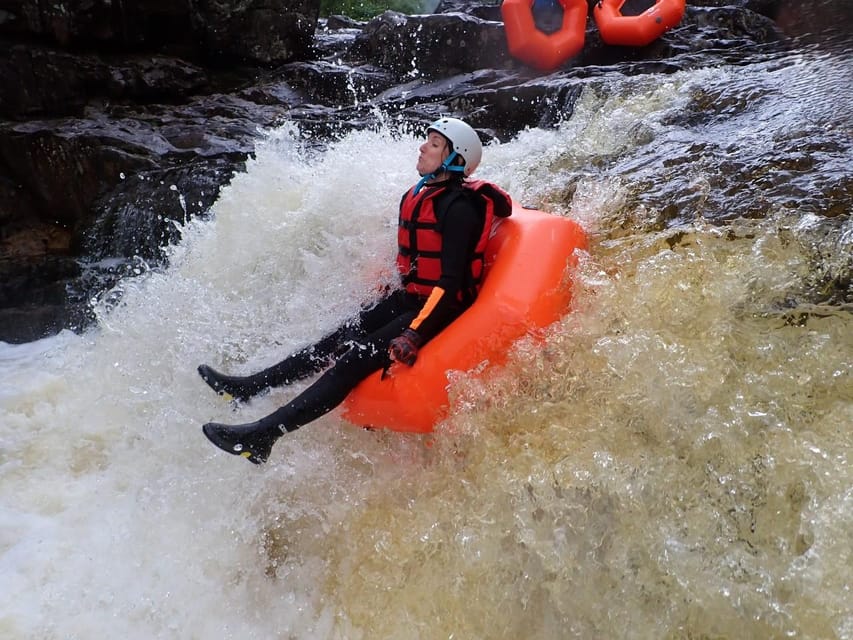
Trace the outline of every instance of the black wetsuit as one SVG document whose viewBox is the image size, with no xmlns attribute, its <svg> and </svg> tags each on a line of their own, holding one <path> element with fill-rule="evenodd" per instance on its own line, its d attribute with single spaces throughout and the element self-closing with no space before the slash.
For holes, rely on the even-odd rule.
<svg viewBox="0 0 853 640">
<path fill-rule="evenodd" d="M 447 182 L 424 187 L 428 189 L 448 188 L 436 198 L 438 229 L 442 236 L 441 255 L 441 277 L 437 285 L 445 294 L 423 315 L 426 298 L 397 289 L 363 310 L 359 315 L 316 343 L 295 353 L 272 367 L 248 377 L 231 377 L 220 374 L 205 365 L 199 367 L 200 375 L 215 389 L 245 400 L 271 387 L 289 384 L 326 370 L 319 378 L 293 400 L 258 422 L 234 427 L 215 424 L 205 425 L 205 433 L 218 446 L 233 453 L 241 453 L 254 462 L 264 462 L 274 441 L 284 431 L 292 431 L 316 419 L 338 406 L 365 377 L 389 364 L 388 345 L 418 318 L 417 331 L 423 344 L 434 337 L 464 311 L 472 301 L 460 302 L 460 290 L 468 283 L 472 250 L 482 232 L 485 217 L 483 209 L 471 195 L 459 196 L 459 188 Z"/>
</svg>

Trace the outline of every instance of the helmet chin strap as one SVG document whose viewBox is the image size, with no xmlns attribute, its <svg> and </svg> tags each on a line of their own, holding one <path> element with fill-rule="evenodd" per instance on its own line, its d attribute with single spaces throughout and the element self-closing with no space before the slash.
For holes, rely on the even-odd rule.
<svg viewBox="0 0 853 640">
<path fill-rule="evenodd" d="M 464 166 L 450 164 L 458 155 L 456 151 L 451 151 L 440 167 L 433 172 L 423 176 L 413 189 L 413 195 L 417 195 L 418 193 L 426 183 L 435 178 L 442 172 L 455 173 L 464 173 Z"/>
</svg>

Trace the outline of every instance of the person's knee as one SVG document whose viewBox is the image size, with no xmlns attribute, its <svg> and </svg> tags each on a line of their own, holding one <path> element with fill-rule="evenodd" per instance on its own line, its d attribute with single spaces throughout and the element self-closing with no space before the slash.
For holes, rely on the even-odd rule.
<svg viewBox="0 0 853 640">
<path fill-rule="evenodd" d="M 339 359 L 330 371 L 334 371 L 335 377 L 348 378 L 353 378 L 359 381 L 371 373 L 382 368 L 384 360 L 387 356 L 386 351 L 374 343 L 354 342 L 350 347 Z"/>
</svg>

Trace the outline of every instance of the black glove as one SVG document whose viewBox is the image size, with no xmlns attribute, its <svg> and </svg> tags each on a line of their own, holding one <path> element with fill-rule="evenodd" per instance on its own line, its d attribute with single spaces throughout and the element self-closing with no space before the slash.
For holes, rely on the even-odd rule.
<svg viewBox="0 0 853 640">
<path fill-rule="evenodd" d="M 411 329 L 406 328 L 401 335 L 391 341 L 389 347 L 389 355 L 391 360 L 403 363 L 408 366 L 412 366 L 415 362 L 417 358 L 419 347 L 421 343 L 421 338 L 418 333 Z"/>
</svg>

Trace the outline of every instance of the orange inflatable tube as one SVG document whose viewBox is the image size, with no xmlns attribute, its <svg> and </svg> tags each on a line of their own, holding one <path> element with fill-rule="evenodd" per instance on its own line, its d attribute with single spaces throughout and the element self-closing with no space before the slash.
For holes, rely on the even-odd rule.
<svg viewBox="0 0 853 640">
<path fill-rule="evenodd" d="M 606 44 L 629 46 L 645 46 L 657 39 L 667 30 L 677 25 L 683 17 L 685 10 L 685 0 L 599 0 L 594 9 L 594 17 L 602 39 Z M 638 1 L 643 3 L 637 7 Z"/>
<path fill-rule="evenodd" d="M 412 367 L 394 363 L 384 379 L 379 371 L 361 382 L 349 395 L 343 405 L 344 418 L 357 425 L 405 432 L 428 433 L 449 413 L 448 373 L 455 371 L 468 372 L 504 363 L 511 345 L 524 335 L 550 325 L 568 312 L 571 299 L 571 285 L 565 281 L 567 267 L 577 264 L 576 250 L 587 248 L 586 236 L 578 224 L 569 219 L 523 208 L 514 202 L 512 216 L 501 220 L 488 245 L 486 254 L 487 272 L 480 294 L 475 304 L 421 349 L 417 360 Z"/>
<path fill-rule="evenodd" d="M 586 0 L 558 0 L 563 9 L 563 16 L 560 29 L 552 34 L 543 33 L 536 27 L 532 10 L 533 0 L 504 0 L 501 9 L 509 51 L 512 56 L 536 68 L 543 70 L 553 70 L 580 52 L 584 44 L 586 21 L 588 9 Z"/>
</svg>

